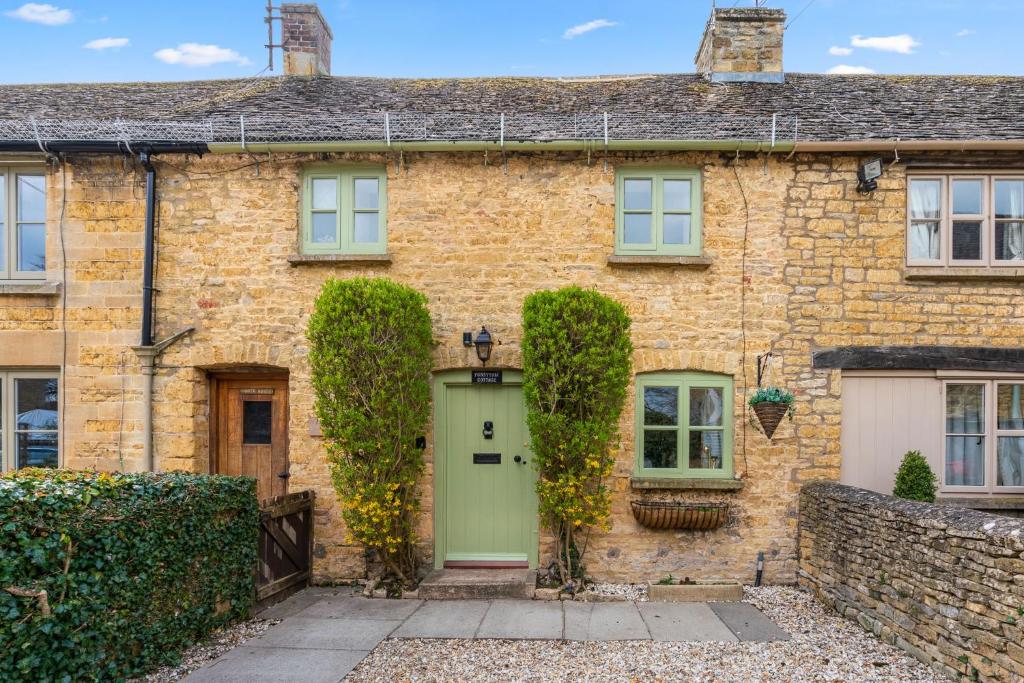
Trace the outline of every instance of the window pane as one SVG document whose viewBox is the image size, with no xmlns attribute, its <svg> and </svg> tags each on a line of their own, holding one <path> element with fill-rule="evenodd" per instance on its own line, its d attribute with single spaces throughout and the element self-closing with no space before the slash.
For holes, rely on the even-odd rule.
<svg viewBox="0 0 1024 683">
<path fill-rule="evenodd" d="M 644 425 L 678 425 L 678 389 L 674 387 L 644 387 Z"/>
<path fill-rule="evenodd" d="M 663 218 L 663 240 L 665 244 L 691 244 L 691 216 L 688 214 L 665 214 Z"/>
<path fill-rule="evenodd" d="M 379 214 L 376 212 L 361 212 L 354 214 L 354 242 L 361 243 L 376 243 L 379 239 Z"/>
<path fill-rule="evenodd" d="M 910 212 L 912 218 L 933 219 L 940 218 L 941 181 L 937 179 L 920 180 L 911 180 L 910 191 Z"/>
<path fill-rule="evenodd" d="M 947 436 L 946 441 L 946 485 L 981 486 L 985 484 L 984 458 L 984 447 L 985 436 Z"/>
<path fill-rule="evenodd" d="M 676 442 L 677 436 L 677 430 L 644 430 L 643 439 L 644 468 L 677 468 Z"/>
<path fill-rule="evenodd" d="M 57 417 L 58 383 L 56 378 L 15 378 L 14 383 L 14 390 L 16 405 L 16 429 L 21 430 L 57 430 Z"/>
<path fill-rule="evenodd" d="M 355 209 L 375 209 L 379 208 L 379 180 L 375 178 L 358 178 L 354 180 L 355 192 Z"/>
<path fill-rule="evenodd" d="M 998 437 L 997 442 L 997 486 L 1024 486 L 1024 437 Z"/>
<path fill-rule="evenodd" d="M 243 401 L 243 444 L 252 444 L 259 445 L 272 443 L 272 431 L 271 427 L 272 407 L 272 401 Z"/>
<path fill-rule="evenodd" d="M 58 440 L 56 432 L 29 432 L 17 434 L 16 445 L 16 468 L 29 467 L 56 467 L 58 463 Z"/>
<path fill-rule="evenodd" d="M 45 271 L 45 224 L 28 224 L 18 224 L 18 260 L 17 269 L 21 271 Z"/>
<path fill-rule="evenodd" d="M 336 214 L 332 212 L 330 213 L 316 213 L 312 214 L 312 241 L 315 243 L 333 243 L 337 242 L 337 225 Z"/>
<path fill-rule="evenodd" d="M 1024 430 L 1024 384 L 999 384 L 997 391 L 997 429 L 1004 430 Z"/>
<path fill-rule="evenodd" d="M 723 432 L 719 430 L 711 430 L 709 431 L 692 431 L 689 435 L 689 449 L 688 458 L 690 468 L 703 469 L 723 469 Z"/>
<path fill-rule="evenodd" d="M 995 218 L 1024 218 L 1024 180 L 996 180 L 995 185 Z"/>
<path fill-rule="evenodd" d="M 1024 260 L 1024 222 L 1018 221 L 1009 222 L 1005 221 L 996 221 L 995 226 L 995 259 L 1000 260 Z"/>
<path fill-rule="evenodd" d="M 312 181 L 312 209 L 324 209 L 328 210 L 337 208 L 337 181 L 332 178 L 314 178 Z"/>
<path fill-rule="evenodd" d="M 985 433 L 984 416 L 984 384 L 947 384 L 946 389 L 946 432 L 952 434 L 981 434 Z"/>
<path fill-rule="evenodd" d="M 6 239 L 5 225 L 6 221 L 6 177 L 0 173 L 0 271 L 6 270 L 7 266 L 5 253 Z M 2 447 L 2 441 L 0 441 L 0 447 Z"/>
<path fill-rule="evenodd" d="M 624 210 L 648 210 L 652 209 L 652 181 L 649 179 L 626 179 L 624 182 Z"/>
<path fill-rule="evenodd" d="M 694 387 L 689 389 L 690 407 L 690 426 L 722 426 L 723 410 L 724 403 L 722 389 L 717 387 L 703 388 Z"/>
<path fill-rule="evenodd" d="M 651 214 L 624 214 L 624 229 L 623 242 L 627 244 L 648 244 L 652 243 L 651 230 Z"/>
<path fill-rule="evenodd" d="M 981 260 L 981 223 L 970 221 L 954 221 L 952 225 L 952 259 L 957 260 Z"/>
<path fill-rule="evenodd" d="M 40 175 L 17 175 L 17 186 L 18 220 L 28 222 L 45 222 L 45 177 Z"/>
<path fill-rule="evenodd" d="M 953 214 L 969 214 L 976 215 L 982 213 L 982 186 L 983 184 L 981 179 L 973 179 L 969 180 L 954 180 L 952 184 L 953 206 Z"/>
<path fill-rule="evenodd" d="M 916 222 L 911 225 L 910 242 L 910 259 L 935 260 L 940 259 L 940 224 L 936 222 Z"/>
<path fill-rule="evenodd" d="M 664 193 L 663 206 L 664 210 L 669 211 L 690 211 L 691 207 L 691 181 L 687 180 L 665 180 L 663 184 Z"/>
</svg>

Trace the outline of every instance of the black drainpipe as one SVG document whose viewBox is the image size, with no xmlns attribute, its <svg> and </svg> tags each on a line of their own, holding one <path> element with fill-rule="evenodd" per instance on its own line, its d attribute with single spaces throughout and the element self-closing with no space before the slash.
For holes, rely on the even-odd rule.
<svg viewBox="0 0 1024 683">
<path fill-rule="evenodd" d="M 140 153 L 139 159 L 146 171 L 146 199 L 144 247 L 142 320 L 141 325 L 141 346 L 148 347 L 153 345 L 152 326 L 154 252 L 155 216 L 155 169 L 151 162 L 149 151 Z"/>
</svg>

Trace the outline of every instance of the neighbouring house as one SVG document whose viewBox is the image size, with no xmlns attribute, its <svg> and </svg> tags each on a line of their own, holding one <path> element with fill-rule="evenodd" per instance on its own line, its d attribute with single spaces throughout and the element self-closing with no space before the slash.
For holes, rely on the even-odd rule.
<svg viewBox="0 0 1024 683">
<path fill-rule="evenodd" d="M 424 441 L 428 459 L 420 537 L 434 563 L 537 565 L 545 555 L 527 459 L 519 348 L 522 299 L 530 292 L 578 283 L 622 301 L 631 315 L 635 378 L 621 423 L 611 530 L 591 535 L 587 560 L 591 575 L 608 580 L 642 580 L 663 575 L 752 579 L 759 551 L 770 583 L 796 580 L 798 489 L 809 480 L 830 479 L 888 493 L 902 453 L 918 448 L 938 472 L 942 500 L 981 508 L 1021 506 L 1024 496 L 1024 78 L 988 76 L 852 76 L 784 73 L 782 62 L 784 13 L 769 8 L 715 8 L 697 53 L 695 73 L 585 78 L 386 79 L 330 76 L 331 31 L 314 5 L 284 4 L 280 9 L 286 76 L 221 81 L 0 86 L 0 443 L 4 470 L 35 464 L 110 470 L 178 469 L 258 476 L 261 497 L 309 488 L 317 490 L 315 573 L 323 581 L 364 575 L 364 552 L 347 541 L 313 410 L 304 326 L 326 277 L 383 276 L 414 286 L 428 297 L 435 337 L 434 422 Z M 725 526 L 707 531 L 653 530 L 637 524 L 631 501 L 727 502 Z M 795 392 L 795 415 L 768 440 L 746 404 L 760 382 Z M 485 372 L 472 343 L 484 325 L 496 342 Z"/>
</svg>

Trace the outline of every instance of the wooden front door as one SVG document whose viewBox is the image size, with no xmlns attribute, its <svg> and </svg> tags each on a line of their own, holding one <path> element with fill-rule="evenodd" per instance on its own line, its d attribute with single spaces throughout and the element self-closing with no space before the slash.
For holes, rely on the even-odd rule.
<svg viewBox="0 0 1024 683">
<path fill-rule="evenodd" d="M 288 493 L 289 464 L 288 459 L 288 383 L 286 379 L 276 378 L 259 379 L 251 377 L 220 376 L 213 379 L 213 435 L 214 441 L 212 471 L 218 474 L 254 477 L 257 481 L 257 495 L 261 501 Z"/>
</svg>

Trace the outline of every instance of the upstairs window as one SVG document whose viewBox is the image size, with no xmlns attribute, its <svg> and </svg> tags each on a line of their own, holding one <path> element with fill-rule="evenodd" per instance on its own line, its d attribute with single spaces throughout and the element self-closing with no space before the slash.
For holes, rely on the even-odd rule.
<svg viewBox="0 0 1024 683">
<path fill-rule="evenodd" d="M 386 252 L 386 174 L 383 168 L 344 168 L 311 168 L 304 176 L 302 227 L 302 245 L 304 253 L 371 254 L 382 254 Z"/>
<path fill-rule="evenodd" d="M 702 195 L 700 170 L 657 170 L 637 168 L 618 170 L 616 177 L 616 204 L 617 210 L 616 253 L 626 255 L 679 255 L 700 256 L 702 252 Z"/>
<path fill-rule="evenodd" d="M 46 179 L 42 170 L 0 166 L 0 280 L 44 279 L 46 267 L 45 250 L 46 226 Z"/>
<path fill-rule="evenodd" d="M 1000 175 L 920 175 L 909 178 L 907 265 L 970 266 L 1024 266 L 1024 176 Z"/>
<path fill-rule="evenodd" d="M 733 383 L 730 377 L 705 373 L 684 373 L 646 373 L 637 377 L 636 431 L 637 473 L 643 477 L 731 478 L 733 474 L 732 444 L 733 440 Z"/>
</svg>

